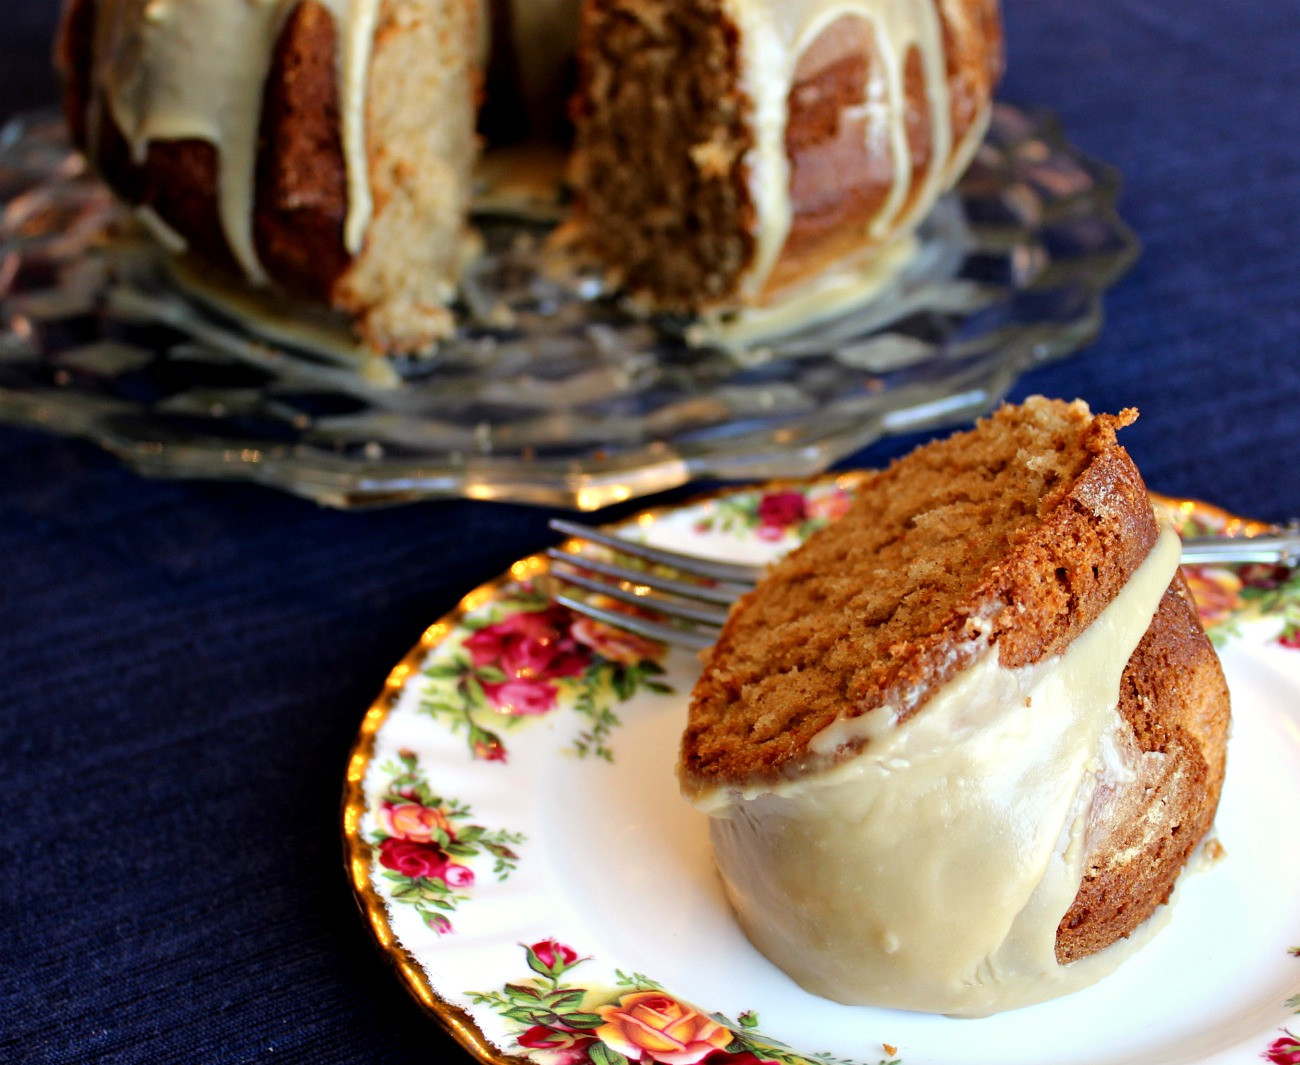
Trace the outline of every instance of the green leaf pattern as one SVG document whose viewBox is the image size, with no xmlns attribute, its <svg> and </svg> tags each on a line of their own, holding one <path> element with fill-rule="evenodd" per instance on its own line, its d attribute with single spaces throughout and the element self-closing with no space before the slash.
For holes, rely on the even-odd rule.
<svg viewBox="0 0 1300 1065">
<path fill-rule="evenodd" d="M 504 733 L 566 706 L 587 720 L 571 747 L 577 755 L 614 761 L 610 738 L 620 723 L 615 708 L 644 690 L 670 695 L 672 691 L 661 679 L 666 646 L 580 616 L 559 605 L 531 583 L 509 583 L 486 606 L 465 615 L 424 666 L 420 710 L 464 737 L 470 752 L 476 759 L 504 761 L 507 755 Z"/>
<path fill-rule="evenodd" d="M 543 1065 L 624 1065 L 629 1062 L 665 1065 L 694 1065 L 707 1059 L 710 1065 L 857 1065 L 829 1054 L 804 1055 L 759 1031 L 757 1014 L 746 1010 L 735 1022 L 720 1013 L 708 1013 L 675 996 L 644 974 L 617 971 L 614 988 L 570 982 L 569 973 L 590 959 L 553 939 L 524 947 L 529 968 L 535 975 L 526 982 L 507 983 L 500 990 L 467 992 L 474 1005 L 487 1006 L 508 1022 L 516 1044 L 512 1051 Z M 902 1065 L 895 1048 L 882 1044 L 890 1060 L 880 1059 L 879 1065 Z"/>
<path fill-rule="evenodd" d="M 381 877 L 389 883 L 388 893 L 394 902 L 413 907 L 427 927 L 442 935 L 453 930 L 448 915 L 467 900 L 478 875 L 473 867 L 490 857 L 492 877 L 505 881 L 518 863 L 517 849 L 525 840 L 524 835 L 502 829 L 491 830 L 472 821 L 473 811 L 464 803 L 437 794 L 428 782 L 413 752 L 401 751 L 396 760 L 380 768 L 389 781 L 375 804 L 374 814 L 379 826 L 369 836 Z"/>
</svg>

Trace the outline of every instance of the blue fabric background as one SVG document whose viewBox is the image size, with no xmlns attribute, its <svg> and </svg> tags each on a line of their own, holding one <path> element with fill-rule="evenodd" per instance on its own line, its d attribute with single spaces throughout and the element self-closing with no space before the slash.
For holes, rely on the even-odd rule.
<svg viewBox="0 0 1300 1065">
<path fill-rule="evenodd" d="M 392 665 L 463 592 L 549 542 L 545 510 L 475 503 L 429 503 L 373 513 L 333 513 L 259 487 L 142 481 L 88 445 L 0 427 L 0 1060 L 7 1062 L 297 1061 L 342 1062 L 468 1059 L 414 1004 L 367 938 L 342 873 L 337 812 L 345 757 L 361 716 Z M 1006 0 L 1010 65 L 1002 96 L 1060 111 L 1075 142 L 1125 173 L 1124 214 L 1145 241 L 1144 257 L 1108 300 L 1108 326 L 1091 350 L 1025 378 L 1012 392 L 1084 397 L 1098 410 L 1137 405 L 1143 417 L 1124 437 L 1154 490 L 1207 498 L 1239 512 L 1276 520 L 1300 514 L 1296 445 L 1300 419 L 1300 106 L 1300 11 L 1294 1 Z M 55 0 L 6 0 L 0 39 L 0 117 L 55 98 L 45 64 Z M 917 442 L 915 437 L 871 448 L 849 464 L 877 464 Z"/>
</svg>

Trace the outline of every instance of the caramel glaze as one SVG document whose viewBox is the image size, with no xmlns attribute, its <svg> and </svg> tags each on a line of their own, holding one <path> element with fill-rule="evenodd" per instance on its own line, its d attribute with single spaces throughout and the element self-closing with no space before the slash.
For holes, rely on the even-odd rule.
<svg viewBox="0 0 1300 1065">
<path fill-rule="evenodd" d="M 894 163 L 888 142 L 880 145 L 875 153 L 868 148 L 867 118 L 860 113 L 867 101 L 870 68 L 881 62 L 874 39 L 863 19 L 844 15 L 825 29 L 801 56 L 788 98 L 785 149 L 790 165 L 789 192 L 793 218 L 785 244 L 767 284 L 777 289 L 823 264 L 840 260 L 861 244 L 864 226 L 881 211 L 889 197 L 894 179 Z"/>
<path fill-rule="evenodd" d="M 863 233 L 885 210 L 897 176 L 890 144 L 885 137 L 870 138 L 862 105 L 869 104 L 870 87 L 883 81 L 878 43 L 867 22 L 858 15 L 843 15 L 823 29 L 799 58 L 788 99 L 785 147 L 790 169 L 790 230 L 764 289 L 774 293 L 843 259 L 863 245 Z M 996 0 L 978 0 L 977 5 L 935 0 L 942 35 L 951 122 L 950 151 L 955 153 L 988 108 L 1002 68 L 1002 35 Z M 922 203 L 935 161 L 935 132 L 924 60 L 916 43 L 911 43 L 903 61 L 904 122 L 911 174 L 898 218 L 908 219 Z"/>
<path fill-rule="evenodd" d="M 286 289 L 315 300 L 330 300 L 335 285 L 352 261 L 343 244 L 347 202 L 346 170 L 340 137 L 335 69 L 337 38 L 333 17 L 314 0 L 302 0 L 288 17 L 275 43 L 258 131 L 253 228 L 256 251 L 268 270 Z M 93 159 L 106 180 L 127 202 L 151 209 L 167 226 L 182 235 L 194 256 L 230 271 L 239 270 L 223 230 L 217 196 L 218 150 L 208 141 L 194 138 L 150 141 L 143 161 L 135 162 L 128 143 L 107 109 L 100 115 L 97 142 L 89 143 L 96 0 L 71 0 L 65 10 L 55 59 L 64 77 L 64 109 L 75 143 Z"/>
<path fill-rule="evenodd" d="M 1132 816 L 1113 818 L 1105 837 L 1088 840 L 1088 858 L 1077 896 L 1057 928 L 1056 955 L 1062 965 L 1086 956 L 1135 931 L 1156 908 L 1169 900 L 1181 871 L 1195 847 L 1211 829 L 1224 779 L 1227 734 L 1229 726 L 1229 696 L 1221 665 L 1200 624 L 1189 589 L 1180 572 L 1165 592 L 1155 618 L 1128 663 L 1121 680 L 1118 710 L 1135 752 L 1140 774 L 1121 801 L 1137 804 Z"/>
</svg>

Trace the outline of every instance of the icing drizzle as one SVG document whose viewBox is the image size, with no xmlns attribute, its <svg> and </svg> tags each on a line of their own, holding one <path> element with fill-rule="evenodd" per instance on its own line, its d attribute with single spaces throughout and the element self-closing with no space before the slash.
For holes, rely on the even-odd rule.
<svg viewBox="0 0 1300 1065">
<path fill-rule="evenodd" d="M 795 219 L 790 194 L 790 167 L 785 145 L 789 96 L 800 58 L 821 32 L 843 15 L 862 17 L 876 40 L 879 62 L 871 65 L 865 105 L 875 120 L 866 122 L 868 139 L 883 136 L 892 148 L 893 181 L 887 201 L 869 224 L 867 235 L 876 244 L 904 231 L 928 210 L 938 196 L 964 168 L 983 136 L 989 109 L 954 143 L 942 25 L 936 5 L 944 0 L 807 0 L 801 4 L 774 0 L 729 0 L 731 17 L 740 30 L 743 53 L 743 87 L 753 104 L 755 146 L 749 161 L 750 192 L 757 213 L 755 254 L 738 290 L 742 304 L 761 303 L 767 282 L 779 260 Z M 930 110 L 933 164 L 928 168 L 916 196 L 912 196 L 913 170 L 907 139 L 907 112 L 904 72 L 906 56 L 914 45 L 922 58 L 926 100 Z M 963 5 L 951 5 L 950 18 L 966 18 Z"/>
<path fill-rule="evenodd" d="M 217 200 L 221 225 L 230 250 L 250 282 L 263 283 L 268 279 L 256 252 L 253 234 L 254 178 L 263 92 L 278 35 L 299 0 L 97 0 L 89 132 L 93 145 L 107 113 L 127 140 L 134 162 L 143 163 L 152 142 L 195 138 L 212 144 L 218 157 Z M 373 210 L 366 155 L 365 112 L 366 87 L 379 0 L 316 0 L 334 19 L 338 36 L 337 93 L 348 194 L 344 245 L 353 256 L 360 251 Z"/>
</svg>

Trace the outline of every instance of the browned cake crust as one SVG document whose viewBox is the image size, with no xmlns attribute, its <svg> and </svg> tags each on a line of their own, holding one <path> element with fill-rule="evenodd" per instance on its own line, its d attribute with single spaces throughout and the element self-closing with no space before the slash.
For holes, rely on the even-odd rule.
<svg viewBox="0 0 1300 1065">
<path fill-rule="evenodd" d="M 313 0 L 302 0 L 290 14 L 276 42 L 261 114 L 253 223 L 256 249 L 268 273 L 287 289 L 320 301 L 332 302 L 335 286 L 352 261 L 343 241 L 347 209 L 347 178 L 341 139 L 335 70 L 338 44 L 333 16 Z"/>
<path fill-rule="evenodd" d="M 54 65 L 61 78 L 63 109 L 73 143 L 85 152 L 87 145 L 87 113 L 91 92 L 91 78 L 95 16 L 95 0 L 65 0 L 54 46 Z"/>
<path fill-rule="evenodd" d="M 153 101 L 147 90 L 137 98 L 122 88 L 122 72 L 137 68 L 170 76 L 192 59 L 193 40 L 168 33 L 188 12 L 163 10 L 158 38 L 146 36 L 140 28 L 148 13 L 128 6 L 108 8 L 93 0 L 66 0 L 55 52 L 70 130 L 91 163 L 120 198 L 153 214 L 198 264 L 345 312 L 362 344 L 373 351 L 428 352 L 453 328 L 448 308 L 464 253 L 470 170 L 477 146 L 472 123 L 480 87 L 474 50 L 479 14 L 476 0 L 380 0 L 364 68 L 348 83 L 354 65 L 341 63 L 344 30 L 319 0 L 293 0 L 270 22 L 255 18 L 256 39 L 226 38 L 226 47 L 245 45 L 253 60 L 247 70 L 216 62 L 195 74 L 197 89 L 213 91 L 185 102 L 184 137 L 153 136 L 119 128 L 116 121 L 148 127 Z M 350 154 L 344 147 L 342 92 L 357 93 L 352 121 L 361 132 Z M 262 76 L 250 98 L 223 104 L 222 82 Z M 237 12 L 250 6 L 206 0 L 206 14 L 235 12 L 231 25 L 245 27 Z M 201 112 L 209 99 L 222 120 Z M 145 73 L 140 85 L 166 85 Z M 148 136 L 135 146 L 127 138 Z"/>
<path fill-rule="evenodd" d="M 904 718 L 973 657 L 985 638 L 997 646 L 1003 666 L 1019 667 L 1061 652 L 1109 603 L 1148 553 L 1158 533 L 1141 477 L 1114 434 L 1135 415 L 1091 417 L 1085 406 L 1034 398 L 1019 408 L 1004 408 L 971 431 L 925 446 L 864 484 L 851 511 L 778 564 L 756 591 L 737 604 L 694 692 L 682 750 L 682 771 L 688 784 L 743 784 L 818 768 L 807 743 L 836 718 L 898 707 Z M 1121 679 L 1119 754 L 1136 771 L 1133 779 L 1100 787 L 1091 809 L 1082 886 L 1058 928 L 1056 953 L 1063 964 L 1095 952 L 1132 932 L 1167 900 L 1188 857 L 1211 827 L 1223 781 L 1230 701 L 1222 672 L 1180 573 L 1171 584 Z"/>
<path fill-rule="evenodd" d="M 331 15 L 313 0 L 302 0 L 288 17 L 275 46 L 260 118 L 253 222 L 256 247 L 269 274 L 286 290 L 315 300 L 330 301 L 333 287 L 351 262 L 342 238 L 347 206 L 346 171 L 338 130 L 338 113 L 334 75 L 336 36 Z M 223 232 L 217 204 L 218 156 L 210 142 L 192 139 L 152 142 L 142 163 L 133 162 L 127 142 L 106 109 L 98 117 L 98 133 L 92 145 L 89 116 L 96 0 L 70 0 L 65 9 L 56 48 L 56 62 L 64 82 L 64 110 L 75 142 L 85 150 L 107 184 L 128 203 L 148 207 L 185 240 L 193 256 L 232 272 L 238 269 Z"/>
<path fill-rule="evenodd" d="M 801 56 L 789 96 L 785 147 L 790 166 L 791 229 L 767 287 L 776 290 L 845 257 L 862 244 L 862 229 L 885 205 L 894 181 L 894 163 L 888 142 L 869 152 L 865 111 L 867 84 L 884 61 L 864 18 L 843 15 L 824 29 Z M 906 64 L 914 76 L 907 78 L 909 128 L 922 155 L 913 162 L 918 174 L 927 171 L 930 164 L 929 119 L 923 79 L 917 77 L 920 52 L 913 46 Z"/>
<path fill-rule="evenodd" d="M 1106 798 L 1110 808 L 1095 836 L 1089 836 L 1084 878 L 1075 901 L 1058 926 L 1056 952 L 1062 964 L 1087 955 L 1134 931 L 1171 893 L 1185 862 L 1212 825 L 1222 788 L 1230 714 L 1229 694 L 1219 660 L 1202 628 L 1189 590 L 1180 573 L 1166 592 L 1155 618 L 1130 660 L 1122 677 L 1119 710 L 1129 732 L 1124 740 L 1140 753 L 1137 778 L 1118 794 Z"/>
<path fill-rule="evenodd" d="M 1020 408 L 1004 408 L 971 431 L 922 447 L 863 484 L 851 512 L 774 566 L 769 578 L 734 608 L 694 693 L 683 746 L 685 776 L 706 785 L 770 780 L 811 767 L 809 740 L 834 720 L 894 706 L 904 718 L 978 653 L 984 628 L 1007 668 L 1023 666 L 1062 651 L 1117 594 L 1154 545 L 1157 529 L 1143 480 L 1114 433 L 1136 414 L 1092 417 L 1083 403 L 1067 404 L 1035 397 Z"/>
</svg>

